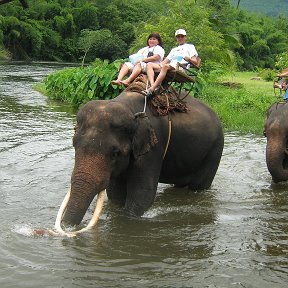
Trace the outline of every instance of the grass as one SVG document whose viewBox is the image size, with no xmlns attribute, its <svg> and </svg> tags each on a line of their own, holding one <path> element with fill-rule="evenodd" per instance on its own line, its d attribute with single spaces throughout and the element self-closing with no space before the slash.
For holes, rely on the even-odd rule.
<svg viewBox="0 0 288 288">
<path fill-rule="evenodd" d="M 262 134 L 267 110 L 270 106 L 272 104 L 278 100 L 274 93 L 273 83 L 259 78 L 256 72 L 237 72 L 231 76 L 222 78 L 221 83 L 208 85 L 204 89 L 202 96 L 200 98 L 216 111 L 222 122 L 224 129 L 230 131 L 240 131 L 246 133 Z M 227 84 L 228 86 L 222 85 Z"/>
</svg>

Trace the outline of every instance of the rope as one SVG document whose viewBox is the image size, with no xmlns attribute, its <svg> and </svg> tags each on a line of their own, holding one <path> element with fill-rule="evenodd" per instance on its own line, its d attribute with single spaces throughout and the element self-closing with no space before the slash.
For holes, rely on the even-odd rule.
<svg viewBox="0 0 288 288">
<path fill-rule="evenodd" d="M 172 124 L 169 114 L 168 115 L 168 137 L 164 153 L 163 158 L 164 159 L 166 155 L 169 145 L 171 137 L 172 125 Z"/>
<path fill-rule="evenodd" d="M 165 94 L 167 103 L 167 108 L 168 124 L 168 138 L 165 149 L 163 157 L 164 160 L 166 153 L 167 152 L 170 141 L 171 135 L 171 120 L 169 114 L 169 102 L 168 95 L 167 93 Z"/>
<path fill-rule="evenodd" d="M 186 112 L 187 108 L 184 102 L 182 102 L 182 99 L 179 99 L 178 95 L 173 88 L 172 91 L 168 91 L 168 89 L 163 89 L 161 86 L 162 90 L 157 96 L 156 94 L 150 102 L 154 102 L 154 105 L 151 105 L 151 108 L 157 109 L 158 115 L 163 116 L 168 116 L 168 137 L 166 145 L 163 156 L 163 160 L 165 157 L 170 143 L 172 128 L 172 122 L 170 118 L 169 111 L 173 111 L 175 109 L 182 112 Z M 147 104 L 147 95 L 142 91 L 144 87 L 148 88 L 148 78 L 143 75 L 139 75 L 126 89 L 126 91 L 136 92 L 141 94 L 145 96 L 144 99 L 144 105 L 143 112 L 139 112 L 134 115 L 142 114 L 146 112 Z M 165 95 L 166 105 L 162 105 L 164 104 L 160 101 L 164 98 L 163 94 Z"/>
</svg>

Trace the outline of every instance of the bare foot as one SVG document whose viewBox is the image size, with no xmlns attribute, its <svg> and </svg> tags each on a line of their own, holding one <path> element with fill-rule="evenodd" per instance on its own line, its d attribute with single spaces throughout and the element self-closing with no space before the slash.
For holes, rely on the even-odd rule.
<svg viewBox="0 0 288 288">
<path fill-rule="evenodd" d="M 119 79 L 111 81 L 112 84 L 115 85 L 121 85 L 121 83 L 122 85 L 121 80 L 117 80 Z"/>
<path fill-rule="evenodd" d="M 130 82 L 126 80 L 122 81 L 119 82 L 124 85 L 126 87 L 128 87 L 130 84 Z"/>
</svg>

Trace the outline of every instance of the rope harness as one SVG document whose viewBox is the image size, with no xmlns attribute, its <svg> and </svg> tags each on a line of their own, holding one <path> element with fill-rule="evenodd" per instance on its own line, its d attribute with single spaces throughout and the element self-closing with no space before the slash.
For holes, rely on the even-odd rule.
<svg viewBox="0 0 288 288">
<path fill-rule="evenodd" d="M 168 116 L 168 137 L 166 145 L 164 152 L 163 159 L 164 159 L 168 149 L 171 137 L 172 129 L 172 123 L 170 113 L 175 112 L 179 112 L 186 113 L 188 110 L 186 103 L 180 98 L 178 93 L 174 88 L 170 86 L 166 88 L 161 87 L 160 88 L 151 100 L 148 101 L 148 104 L 152 112 L 158 117 L 163 116 Z M 148 80 L 146 75 L 140 74 L 125 90 L 126 92 L 130 91 L 131 92 L 136 92 L 142 94 L 144 97 L 144 104 L 143 111 L 137 113 L 145 113 L 147 107 L 147 95 L 142 91 L 147 89 L 148 85 Z"/>
</svg>

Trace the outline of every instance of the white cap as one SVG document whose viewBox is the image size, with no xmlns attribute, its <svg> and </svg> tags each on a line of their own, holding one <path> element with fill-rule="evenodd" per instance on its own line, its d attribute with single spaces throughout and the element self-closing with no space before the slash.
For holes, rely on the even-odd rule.
<svg viewBox="0 0 288 288">
<path fill-rule="evenodd" d="M 176 29 L 175 36 L 179 35 L 183 35 L 186 36 L 186 31 L 183 29 L 178 29 L 177 31 Z"/>
</svg>

